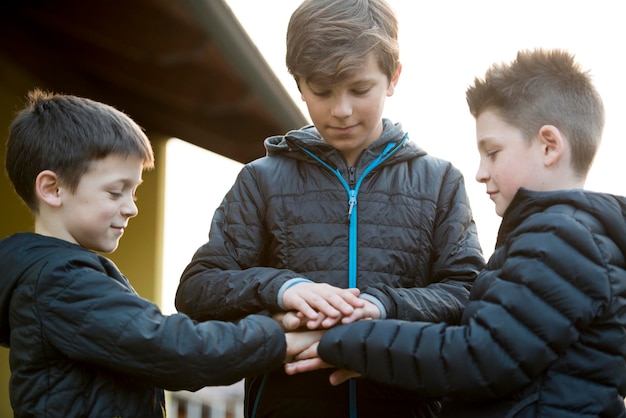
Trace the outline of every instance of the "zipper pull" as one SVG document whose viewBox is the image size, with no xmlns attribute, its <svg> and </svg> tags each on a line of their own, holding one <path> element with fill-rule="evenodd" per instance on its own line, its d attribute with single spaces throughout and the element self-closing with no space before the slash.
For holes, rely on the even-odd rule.
<svg viewBox="0 0 626 418">
<path fill-rule="evenodd" d="M 349 206 L 348 217 L 350 218 L 354 207 L 355 207 L 357 203 L 356 194 L 356 190 L 352 189 L 351 189 L 349 193 Z"/>
</svg>

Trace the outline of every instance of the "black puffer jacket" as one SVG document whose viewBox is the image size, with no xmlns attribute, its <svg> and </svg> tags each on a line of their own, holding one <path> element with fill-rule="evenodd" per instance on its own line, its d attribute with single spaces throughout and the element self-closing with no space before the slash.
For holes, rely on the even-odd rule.
<svg viewBox="0 0 626 418">
<path fill-rule="evenodd" d="M 330 363 L 358 371 L 369 377 L 429 395 L 450 395 L 455 398 L 443 408 L 445 417 L 592 417 L 625 418 L 624 399 L 626 391 L 626 199 L 583 191 L 533 192 L 521 189 L 504 215 L 495 252 L 486 269 L 476 280 L 461 326 L 393 321 L 373 321 L 335 328 L 326 333 L 319 346 L 320 356 Z"/>
<path fill-rule="evenodd" d="M 266 140 L 267 156 L 246 165 L 214 216 L 208 242 L 197 251 L 182 277 L 176 300 L 177 308 L 197 319 L 236 318 L 263 310 L 280 311 L 277 296 L 282 285 L 290 279 L 300 277 L 348 288 L 349 244 L 348 194 L 337 173 L 351 189 L 360 185 L 355 208 L 358 214 L 357 288 L 381 301 L 388 318 L 459 322 L 475 276 L 484 264 L 461 173 L 449 163 L 432 157 L 409 141 L 362 179 L 365 168 L 377 158 L 389 144 L 400 144 L 404 136 L 401 126 L 384 120 L 384 134 L 362 154 L 356 166 L 350 169 L 339 152 L 321 140 L 316 130 L 310 127 Z M 336 405 L 348 405 L 348 390 L 329 386 L 328 370 L 287 377 L 281 368 L 267 378 L 248 380 L 248 416 L 271 416 L 273 406 L 287 416 L 292 407 L 296 416 L 347 416 L 347 409 L 338 409 Z M 374 416 L 381 409 L 392 415 L 394 405 L 403 416 L 414 409 L 416 395 L 361 380 L 359 390 L 359 417 Z M 249 411 L 257 400 L 256 415 Z M 311 152 L 323 162 L 318 161 L 303 150 Z"/>
<path fill-rule="evenodd" d="M 204 386 L 234 383 L 246 375 L 262 373 L 280 366 L 285 356 L 285 336 L 276 322 L 266 317 L 255 316 L 242 320 L 239 324 L 211 322 L 198 324 L 182 313 L 164 317 L 155 304 L 139 297 L 110 260 L 69 242 L 30 233 L 21 233 L 0 241 L 0 344 L 8 346 L 11 370 L 10 397 L 15 416 L 58 417 L 164 417 L 163 388 L 173 390 L 196 390 Z"/>
</svg>

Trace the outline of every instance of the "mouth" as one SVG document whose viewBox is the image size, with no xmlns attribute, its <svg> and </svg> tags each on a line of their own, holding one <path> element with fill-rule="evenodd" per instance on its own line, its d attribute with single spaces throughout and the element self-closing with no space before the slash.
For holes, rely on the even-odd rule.
<svg viewBox="0 0 626 418">
<path fill-rule="evenodd" d="M 330 129 L 337 134 L 342 135 L 346 135 L 352 133 L 356 127 L 356 124 L 351 126 L 340 127 L 336 126 L 331 126 Z"/>
</svg>

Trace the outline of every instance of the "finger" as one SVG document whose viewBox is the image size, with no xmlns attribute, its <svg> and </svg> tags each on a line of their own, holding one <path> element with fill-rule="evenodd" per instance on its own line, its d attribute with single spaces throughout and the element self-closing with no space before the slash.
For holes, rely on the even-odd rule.
<svg viewBox="0 0 626 418">
<path fill-rule="evenodd" d="M 299 284 L 287 290 L 283 295 L 283 305 L 290 310 L 294 310 L 300 312 L 305 317 L 312 320 L 317 318 L 318 313 L 315 307 L 316 303 L 315 299 L 320 299 L 314 292 L 307 292 L 303 290 L 311 289 L 311 287 L 306 284 Z"/>
<path fill-rule="evenodd" d="M 351 315 L 345 316 L 341 319 L 341 324 L 346 324 L 358 321 L 359 320 L 376 319 L 380 318 L 380 311 L 378 307 L 372 303 L 367 300 L 363 309 L 356 309 Z"/>
<path fill-rule="evenodd" d="M 322 322 L 328 318 L 325 314 L 322 313 L 321 312 L 316 320 L 310 320 L 306 321 L 306 325 L 309 330 L 314 330 L 323 328 L 322 326 Z"/>
<path fill-rule="evenodd" d="M 318 357 L 317 350 L 318 343 L 314 343 L 306 349 L 302 351 L 294 357 L 294 360 L 297 361 L 316 358 Z"/>
<path fill-rule="evenodd" d="M 362 310 L 358 309 L 360 310 L 356 310 L 353 314 L 348 316 L 344 316 L 341 320 L 342 325 L 343 324 L 347 324 L 351 323 L 368 318 L 371 319 L 371 318 L 366 316 L 366 313 Z"/>
<path fill-rule="evenodd" d="M 319 341 L 325 331 L 306 331 L 304 332 L 286 332 L 285 335 L 287 346 L 286 358 L 291 361 L 302 352 L 309 349 L 314 350 L 316 356 L 316 349 Z M 313 357 L 310 351 L 305 357 Z"/>
<path fill-rule="evenodd" d="M 321 298 L 317 299 L 311 302 L 315 309 L 317 309 L 318 314 L 323 314 L 324 317 L 342 317 L 342 312 L 333 304 L 337 303 L 340 305 L 342 304 L 332 300 L 336 297 L 332 295 L 328 297 L 328 300 Z M 317 318 L 310 318 L 313 319 L 319 319 Z"/>
<path fill-rule="evenodd" d="M 319 314 L 316 306 L 308 303 L 304 300 L 302 299 L 298 304 L 297 302 L 296 307 L 295 309 L 300 312 L 301 312 L 304 317 L 309 320 L 313 320 L 317 319 Z"/>
<path fill-rule="evenodd" d="M 328 317 L 321 321 L 321 328 L 327 329 L 332 327 L 339 323 L 340 321 L 344 321 L 343 320 L 342 318 L 334 318 Z"/>
<path fill-rule="evenodd" d="M 278 322 L 281 322 L 283 317 L 285 316 L 285 312 L 281 312 L 276 312 L 272 314 L 272 318 Z"/>
<path fill-rule="evenodd" d="M 301 360 L 285 364 L 284 369 L 286 374 L 291 375 L 320 369 L 334 367 L 329 364 L 325 362 L 318 357 L 316 358 Z"/>
<path fill-rule="evenodd" d="M 342 315 L 346 316 L 352 314 L 354 310 L 362 308 L 366 305 L 366 301 L 358 297 L 359 292 L 358 289 L 343 289 L 341 293 L 335 294 L 330 297 L 329 302 L 335 308 L 340 311 Z"/>
<path fill-rule="evenodd" d="M 358 289 L 343 289 L 324 283 L 317 283 L 309 285 L 303 285 L 299 288 L 293 290 L 299 292 L 301 297 L 307 301 L 309 305 L 324 313 L 328 316 L 339 316 L 347 310 L 350 312 L 354 309 L 351 304 L 356 303 L 357 305 L 361 302 L 356 294 L 360 293 Z"/>
<path fill-rule="evenodd" d="M 309 300 L 309 304 L 320 313 L 326 317 L 339 318 L 343 316 L 352 314 L 354 307 L 346 302 L 342 297 L 336 294 L 326 294 L 321 297 L 311 297 Z M 310 318 L 314 320 L 318 318 Z"/>
<path fill-rule="evenodd" d="M 360 373 L 345 369 L 339 369 L 330 374 L 329 380 L 332 386 L 336 386 L 352 378 L 360 376 Z"/>
<path fill-rule="evenodd" d="M 360 294 L 360 289 L 356 288 L 348 288 L 347 291 L 351 293 L 356 297 L 358 297 Z"/>
<path fill-rule="evenodd" d="M 366 302 L 357 296 L 360 292 L 358 289 L 342 289 L 326 284 L 315 283 L 315 284 L 304 283 L 293 287 L 283 294 L 284 305 L 291 309 L 295 309 L 299 311 L 310 320 L 315 320 L 319 318 L 315 315 L 321 313 L 328 317 L 338 318 L 344 316 L 352 314 L 355 309 L 363 307 Z"/>
<path fill-rule="evenodd" d="M 282 325 L 285 330 L 289 331 L 293 331 L 298 329 L 305 324 L 306 321 L 298 317 L 295 311 L 290 311 L 285 313 L 282 319 Z"/>
</svg>

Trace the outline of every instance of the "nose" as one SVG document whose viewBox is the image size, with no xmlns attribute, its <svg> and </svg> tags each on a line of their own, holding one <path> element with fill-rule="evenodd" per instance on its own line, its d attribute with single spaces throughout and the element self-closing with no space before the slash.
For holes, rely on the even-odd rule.
<svg viewBox="0 0 626 418">
<path fill-rule="evenodd" d="M 481 158 L 481 163 L 480 161 L 479 166 L 475 176 L 476 181 L 480 183 L 485 183 L 488 181 L 489 177 L 488 171 L 485 166 L 482 159 Z"/>
<path fill-rule="evenodd" d="M 132 197 L 128 199 L 127 200 L 122 207 L 121 211 L 123 215 L 129 218 L 135 217 L 138 213 L 138 208 L 134 199 Z"/>
<path fill-rule="evenodd" d="M 337 95 L 334 99 L 331 110 L 331 116 L 339 118 L 344 118 L 350 116 L 352 112 L 352 107 L 351 102 L 349 98 L 345 93 L 341 95 Z"/>
</svg>

